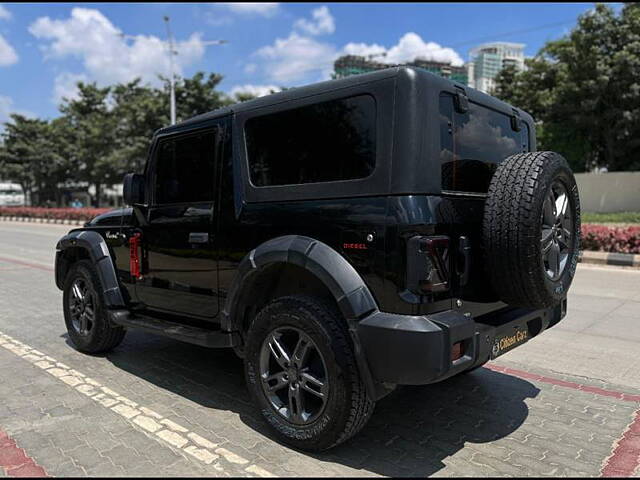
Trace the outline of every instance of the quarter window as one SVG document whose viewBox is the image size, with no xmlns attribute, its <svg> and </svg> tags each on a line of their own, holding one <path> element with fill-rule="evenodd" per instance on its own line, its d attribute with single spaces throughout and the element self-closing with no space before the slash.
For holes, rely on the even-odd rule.
<svg viewBox="0 0 640 480">
<path fill-rule="evenodd" d="M 375 168 L 376 118 L 376 106 L 374 98 L 368 94 L 345 99 L 329 101 L 252 118 L 245 123 L 245 132 L 250 176 L 252 184 L 259 187 L 268 186 L 302 184 L 359 179 L 369 176 Z"/>
<path fill-rule="evenodd" d="M 163 204 L 213 201 L 214 196 L 214 174 L 216 143 L 214 130 L 191 135 L 162 140 L 158 147 L 156 158 L 155 189 L 155 204 Z"/>
</svg>

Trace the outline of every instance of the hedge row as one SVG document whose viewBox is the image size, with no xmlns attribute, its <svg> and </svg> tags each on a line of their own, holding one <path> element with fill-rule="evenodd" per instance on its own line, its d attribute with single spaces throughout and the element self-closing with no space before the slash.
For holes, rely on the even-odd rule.
<svg viewBox="0 0 640 480">
<path fill-rule="evenodd" d="M 608 252 L 640 254 L 640 226 L 618 227 L 590 224 L 586 224 L 582 226 L 582 233 L 581 248 L 584 250 L 591 250 Z"/>
<path fill-rule="evenodd" d="M 109 208 L 55 208 L 33 207 L 0 207 L 0 217 L 15 217 L 40 218 L 58 220 L 68 220 L 87 221 L 100 214 L 110 210 Z"/>
</svg>

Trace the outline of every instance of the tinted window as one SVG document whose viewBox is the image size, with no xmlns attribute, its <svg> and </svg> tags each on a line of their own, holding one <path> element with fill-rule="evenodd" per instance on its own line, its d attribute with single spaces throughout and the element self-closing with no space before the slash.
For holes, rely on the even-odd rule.
<svg viewBox="0 0 640 480">
<path fill-rule="evenodd" d="M 215 155 L 215 134 L 211 131 L 187 136 L 171 139 L 163 140 L 158 147 L 156 161 L 155 196 L 155 204 L 213 201 L 213 194 Z"/>
<path fill-rule="evenodd" d="M 487 193 L 490 181 L 498 165 L 507 157 L 516 153 L 529 150 L 527 125 L 523 122 L 521 132 L 516 132 L 511 127 L 511 120 L 509 116 L 471 102 L 469 102 L 469 111 L 463 114 L 456 112 L 453 106 L 453 97 L 447 93 L 440 96 L 440 123 L 442 178 L 442 189 L 449 190 Z"/>
<path fill-rule="evenodd" d="M 251 181 L 256 186 L 290 185 L 356 179 L 370 176 L 375 166 L 375 131 L 376 111 L 375 100 L 369 94 L 350 98 L 325 102 L 252 118 L 246 122 L 245 131 Z"/>
</svg>

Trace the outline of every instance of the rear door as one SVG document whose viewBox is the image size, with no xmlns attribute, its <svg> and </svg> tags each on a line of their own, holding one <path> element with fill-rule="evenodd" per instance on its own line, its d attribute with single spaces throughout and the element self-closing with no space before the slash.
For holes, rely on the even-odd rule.
<svg viewBox="0 0 640 480">
<path fill-rule="evenodd" d="M 224 126 L 222 122 L 202 130 L 166 137 L 160 140 L 155 148 L 149 173 L 150 177 L 151 202 L 146 213 L 147 221 L 142 227 L 143 278 L 136 283 L 136 292 L 140 301 L 151 309 L 207 319 L 215 317 L 218 312 L 218 285 L 217 258 L 214 239 L 214 227 L 216 223 L 217 171 L 223 148 L 221 142 Z"/>
<path fill-rule="evenodd" d="M 497 299 L 493 295 L 485 278 L 481 242 L 484 205 L 490 182 L 497 167 L 504 159 L 514 154 L 529 151 L 529 135 L 527 123 L 513 120 L 510 115 L 470 101 L 466 113 L 458 110 L 452 94 L 442 93 L 440 97 L 440 127 L 443 200 L 448 206 L 442 210 L 448 212 L 447 222 L 451 238 L 452 285 L 454 298 L 462 298 L 464 311 L 476 316 L 500 308 L 504 304 L 496 304 Z"/>
</svg>

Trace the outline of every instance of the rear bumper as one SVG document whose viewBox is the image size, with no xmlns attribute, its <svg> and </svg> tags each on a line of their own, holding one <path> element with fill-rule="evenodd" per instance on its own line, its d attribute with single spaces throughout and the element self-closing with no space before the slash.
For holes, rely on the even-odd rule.
<svg viewBox="0 0 640 480">
<path fill-rule="evenodd" d="M 359 323 L 357 328 L 359 340 L 372 376 L 375 381 L 403 385 L 417 385 L 437 382 L 487 361 L 515 348 L 509 341 L 499 341 L 512 332 L 526 332 L 526 341 L 559 322 L 566 315 L 566 299 L 555 307 L 542 310 L 532 310 L 512 308 L 474 318 L 468 317 L 458 312 L 451 310 L 428 316 L 410 316 L 379 312 L 374 312 Z M 463 345 L 463 356 L 452 361 L 452 346 L 459 342 Z"/>
</svg>

